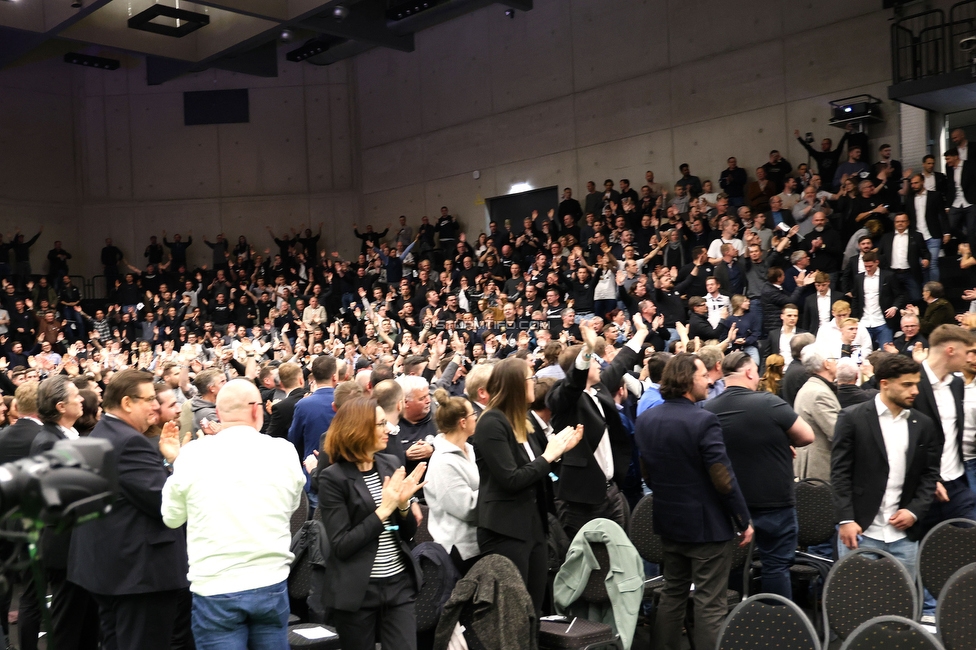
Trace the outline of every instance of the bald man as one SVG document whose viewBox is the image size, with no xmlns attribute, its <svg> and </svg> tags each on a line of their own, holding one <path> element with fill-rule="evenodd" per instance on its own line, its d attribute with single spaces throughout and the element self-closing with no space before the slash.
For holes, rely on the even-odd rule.
<svg viewBox="0 0 976 650">
<path fill-rule="evenodd" d="M 299 505 L 306 480 L 291 442 L 260 434 L 264 411 L 260 393 L 252 382 L 238 378 L 225 384 L 216 396 L 216 409 L 223 429 L 217 434 L 189 443 L 181 449 L 162 492 L 162 521 L 172 529 L 187 524 L 190 590 L 193 594 L 192 630 L 197 644 L 202 647 L 287 647 L 289 605 L 286 582 L 293 556 L 290 550 L 290 517 Z"/>
</svg>

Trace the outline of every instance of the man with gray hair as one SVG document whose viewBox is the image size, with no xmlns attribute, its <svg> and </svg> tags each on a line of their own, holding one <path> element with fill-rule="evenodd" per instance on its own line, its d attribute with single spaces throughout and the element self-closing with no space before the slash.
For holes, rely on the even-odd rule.
<svg viewBox="0 0 976 650">
<path fill-rule="evenodd" d="M 475 413 L 479 416 L 487 407 L 490 396 L 487 391 L 488 380 L 495 365 L 486 363 L 473 366 L 466 376 L 464 393 L 471 403 Z"/>
<path fill-rule="evenodd" d="M 809 373 L 801 362 L 800 357 L 803 349 L 809 345 L 813 344 L 816 340 L 813 334 L 807 332 L 794 336 L 790 342 L 790 350 L 793 360 L 787 368 L 781 383 L 780 395 L 789 405 L 794 406 L 796 396 L 800 389 L 810 377 Z"/>
<path fill-rule="evenodd" d="M 795 399 L 794 408 L 798 415 L 812 426 L 815 436 L 814 442 L 808 446 L 798 450 L 794 463 L 794 469 L 798 479 L 817 478 L 830 481 L 830 468 L 831 448 L 836 420 L 841 408 L 834 383 L 836 377 L 837 359 L 829 356 L 816 344 L 804 347 L 800 356 L 801 362 L 811 376 L 798 392 Z"/>
<path fill-rule="evenodd" d="M 170 477 L 163 486 L 161 508 L 163 523 L 171 529 L 186 525 L 190 588 L 193 595 L 192 629 L 196 643 L 205 647 L 228 646 L 271 648 L 287 646 L 289 606 L 287 580 L 292 560 L 290 518 L 299 505 L 306 479 L 290 441 L 260 434 L 264 413 L 260 394 L 252 381 L 238 378 L 226 384 L 216 397 L 216 409 L 223 427 L 218 435 L 209 436 L 179 449 Z"/>
<path fill-rule="evenodd" d="M 437 428 L 432 415 L 430 389 L 428 381 L 421 376 L 403 375 L 396 380 L 403 390 L 404 406 L 401 416 L 399 437 L 406 459 L 406 468 L 408 473 L 421 462 L 429 458 L 433 452 L 433 446 L 430 441 L 437 435 Z"/>
<path fill-rule="evenodd" d="M 857 363 L 852 358 L 842 358 L 837 361 L 836 370 L 837 397 L 842 409 L 873 399 L 878 391 L 874 389 L 865 389 L 858 385 L 860 369 Z"/>
</svg>

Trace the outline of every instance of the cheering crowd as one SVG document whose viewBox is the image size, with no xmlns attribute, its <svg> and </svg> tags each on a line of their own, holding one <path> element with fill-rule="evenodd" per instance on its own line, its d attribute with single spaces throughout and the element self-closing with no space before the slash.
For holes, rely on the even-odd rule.
<svg viewBox="0 0 976 650">
<path fill-rule="evenodd" d="M 69 533 L 45 531 L 44 577 L 52 593 L 52 639 L 61 648 L 245 647 L 286 648 L 291 515 L 305 498 L 325 527 L 329 546 L 322 600 L 345 648 L 416 648 L 414 603 L 421 573 L 410 549 L 418 525 L 424 523 L 461 577 L 486 555 L 506 556 L 518 571 L 537 617 L 555 607 L 547 550 L 555 528 L 569 540 L 599 519 L 627 529 L 630 513 L 645 494 L 654 493 L 654 531 L 664 538 L 666 587 L 657 607 L 656 648 L 679 648 L 689 585 L 695 583 L 696 647 L 712 647 L 725 613 L 732 540 L 757 546 L 764 591 L 793 597 L 788 571 L 797 545 L 794 479 L 818 478 L 832 483 L 839 527 L 836 542 L 811 551 L 838 557 L 861 545 L 888 549 L 914 571 L 918 539 L 940 520 L 976 515 L 976 259 L 976 181 L 964 132 L 956 130 L 942 161 L 926 155 L 919 170 L 903 169 L 887 144 L 869 153 L 866 136 L 849 130 L 840 143 L 800 140 L 814 164 L 793 165 L 776 151 L 750 174 L 731 156 L 716 180 L 701 179 L 683 164 L 677 182 L 665 187 L 647 170 L 643 185 L 609 179 L 577 200 L 569 187 L 553 210 L 490 222 L 485 233 L 463 225 L 443 206 L 437 218 L 354 229 L 362 247 L 351 260 L 325 247 L 319 228 L 269 229 L 265 240 L 203 238 L 213 260 L 194 269 L 187 262 L 193 232 L 150 238 L 139 267 L 108 238 L 101 253 L 108 299 L 85 302 L 69 274 L 70 253 L 55 241 L 45 274 L 32 274 L 28 252 L 41 235 L 0 244 L 1 462 L 13 461 L 82 435 L 108 438 L 115 444 L 121 491 L 112 514 Z M 41 613 L 33 577 L 24 576 L 18 621 L 21 650 L 36 649 Z M 867 449 L 874 422 L 885 448 Z"/>
</svg>

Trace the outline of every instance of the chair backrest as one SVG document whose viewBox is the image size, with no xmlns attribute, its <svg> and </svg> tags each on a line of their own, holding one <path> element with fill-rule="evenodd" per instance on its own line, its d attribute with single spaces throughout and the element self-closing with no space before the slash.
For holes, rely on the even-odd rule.
<svg viewBox="0 0 976 650">
<path fill-rule="evenodd" d="M 911 618 L 915 616 L 918 604 L 918 593 L 910 575 L 900 561 L 885 551 L 874 549 L 856 549 L 836 563 L 829 574 L 823 588 L 823 609 L 826 629 L 833 630 L 841 639 L 846 638 L 862 623 L 878 616 L 897 615 Z"/>
<path fill-rule="evenodd" d="M 307 495 L 303 489 L 300 496 L 300 503 L 298 507 L 291 516 L 290 526 L 292 538 L 300 530 L 302 526 L 308 519 L 309 502 Z"/>
<path fill-rule="evenodd" d="M 606 588 L 605 579 L 610 570 L 610 560 L 608 551 L 605 544 L 600 542 L 590 542 L 590 548 L 596 558 L 599 568 L 591 571 L 586 585 L 580 597 L 586 602 L 597 604 L 609 603 L 610 599 Z"/>
<path fill-rule="evenodd" d="M 759 594 L 744 600 L 736 606 L 721 628 L 717 646 L 718 650 L 756 650 L 776 647 L 785 650 L 820 650 L 821 646 L 814 626 L 800 608 L 790 600 L 776 594 Z"/>
<path fill-rule="evenodd" d="M 648 495 L 642 498 L 632 512 L 629 528 L 629 537 L 640 555 L 645 561 L 660 564 L 663 560 L 663 544 L 660 536 L 654 533 L 653 522 L 653 495 Z"/>
<path fill-rule="evenodd" d="M 976 561 L 976 521 L 956 518 L 944 521 L 930 530 L 923 539 L 918 550 L 918 577 L 920 585 L 928 589 L 933 595 L 940 592 L 950 577 L 961 568 Z"/>
<path fill-rule="evenodd" d="M 414 536 L 414 543 L 417 544 L 434 541 L 429 531 L 429 507 L 425 505 L 421 504 L 420 507 L 422 515 L 422 521 L 418 525 L 417 530 Z"/>
<path fill-rule="evenodd" d="M 419 561 L 423 575 L 424 583 L 417 595 L 415 600 L 416 628 L 418 632 L 425 632 L 435 628 L 441 613 L 440 597 L 443 586 L 443 582 L 436 565 L 433 561 L 425 557 L 421 557 Z"/>
<path fill-rule="evenodd" d="M 936 616 L 936 623 L 941 639 L 947 650 L 970 650 L 976 646 L 976 616 L 974 616 L 973 605 L 976 601 L 976 562 L 961 568 L 949 578 L 939 595 Z"/>
<path fill-rule="evenodd" d="M 741 571 L 742 575 L 742 598 L 749 596 L 751 577 L 751 569 L 754 540 L 748 545 L 744 547 L 740 546 L 738 539 L 733 539 L 730 543 L 731 548 L 730 575 L 735 575 L 736 571 Z"/>
<path fill-rule="evenodd" d="M 805 548 L 814 545 L 826 543 L 831 539 L 835 531 L 835 519 L 832 497 L 832 489 L 829 483 L 821 479 L 809 478 L 798 482 L 795 488 L 795 495 L 798 525 L 798 545 Z"/>
<path fill-rule="evenodd" d="M 891 615 L 873 618 L 861 624 L 854 630 L 841 647 L 841 650 L 875 650 L 881 648 L 889 648 L 893 650 L 945 650 L 939 640 L 915 621 L 904 617 Z"/>
</svg>

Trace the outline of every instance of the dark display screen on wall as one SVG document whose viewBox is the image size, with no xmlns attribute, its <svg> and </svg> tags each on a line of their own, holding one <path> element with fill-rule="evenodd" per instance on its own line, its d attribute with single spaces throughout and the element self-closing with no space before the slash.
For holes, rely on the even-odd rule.
<svg viewBox="0 0 976 650">
<path fill-rule="evenodd" d="M 522 233 L 523 227 L 523 220 L 527 217 L 531 217 L 533 210 L 537 210 L 540 217 L 544 217 L 550 209 L 557 209 L 559 201 L 558 185 L 490 198 L 487 201 L 489 218 L 502 226 L 506 219 L 510 221 L 512 233 Z"/>
<path fill-rule="evenodd" d="M 249 100 L 248 89 L 231 89 L 224 90 L 184 92 L 184 118 L 186 126 L 197 125 L 243 123 L 249 122 Z"/>
</svg>

